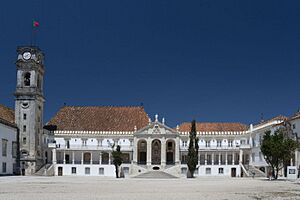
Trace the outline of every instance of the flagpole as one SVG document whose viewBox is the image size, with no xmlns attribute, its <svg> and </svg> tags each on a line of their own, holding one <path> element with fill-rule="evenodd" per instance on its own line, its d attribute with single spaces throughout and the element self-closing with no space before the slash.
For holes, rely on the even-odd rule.
<svg viewBox="0 0 300 200">
<path fill-rule="evenodd" d="M 35 20 L 33 20 L 32 25 L 32 29 L 31 42 L 31 46 L 35 46 L 36 44 L 36 39 L 37 29 L 39 26 L 39 22 Z"/>
</svg>

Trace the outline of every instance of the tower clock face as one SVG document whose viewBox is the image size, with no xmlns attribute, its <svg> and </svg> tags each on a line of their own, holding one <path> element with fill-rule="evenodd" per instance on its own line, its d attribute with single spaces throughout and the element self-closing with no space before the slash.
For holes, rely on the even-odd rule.
<svg viewBox="0 0 300 200">
<path fill-rule="evenodd" d="M 31 53 L 29 52 L 25 52 L 23 53 L 23 57 L 26 61 L 27 60 L 31 58 Z"/>
</svg>

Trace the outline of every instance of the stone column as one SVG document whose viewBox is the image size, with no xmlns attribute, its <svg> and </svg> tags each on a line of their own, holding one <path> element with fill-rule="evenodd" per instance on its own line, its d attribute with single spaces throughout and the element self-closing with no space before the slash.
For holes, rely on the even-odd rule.
<svg viewBox="0 0 300 200">
<path fill-rule="evenodd" d="M 75 162 L 75 158 L 74 151 L 72 151 L 72 164 L 76 163 Z"/>
<path fill-rule="evenodd" d="M 214 161 L 215 155 L 212 151 L 211 158 L 211 165 L 214 165 Z"/>
<path fill-rule="evenodd" d="M 205 165 L 207 165 L 207 152 L 205 152 Z"/>
<path fill-rule="evenodd" d="M 91 151 L 90 155 L 91 153 L 90 164 L 93 164 L 93 158 L 92 160 L 93 155 Z"/>
<path fill-rule="evenodd" d="M 166 140 L 164 136 L 161 140 L 161 164 L 163 168 L 165 167 L 166 163 Z"/>
<path fill-rule="evenodd" d="M 109 152 L 109 165 L 111 165 L 111 152 Z"/>
<path fill-rule="evenodd" d="M 152 143 L 152 141 L 150 137 L 148 137 L 147 142 L 147 165 L 150 166 L 152 161 L 151 158 L 151 154 L 152 152 L 151 151 L 152 147 L 151 149 Z"/>
<path fill-rule="evenodd" d="M 242 164 L 243 152 L 243 150 L 240 150 L 239 157 L 239 163 Z"/>
<path fill-rule="evenodd" d="M 83 152 L 81 152 L 81 164 L 83 164 Z"/>
<path fill-rule="evenodd" d="M 219 159 L 218 157 L 219 161 L 218 159 L 218 164 L 221 165 L 221 153 L 219 151 Z"/>
<path fill-rule="evenodd" d="M 52 149 L 52 163 L 55 164 L 57 163 L 56 156 L 56 149 L 54 149 L 56 148 Z"/>
<path fill-rule="evenodd" d="M 198 166 L 200 166 L 200 157 L 201 159 L 200 150 L 198 153 Z"/>
<path fill-rule="evenodd" d="M 180 164 L 180 138 L 178 137 L 176 137 L 175 148 L 175 164 Z"/>
<path fill-rule="evenodd" d="M 66 164 L 65 155 L 65 150 L 63 153 L 63 164 Z"/>
<path fill-rule="evenodd" d="M 134 137 L 133 142 L 133 163 L 137 163 L 138 155 L 138 141 L 136 137 Z"/>
<path fill-rule="evenodd" d="M 225 165 L 228 165 L 228 154 L 226 150 L 225 157 Z"/>
<path fill-rule="evenodd" d="M 236 164 L 235 163 L 235 153 L 233 151 L 232 156 L 232 165 Z"/>
<path fill-rule="evenodd" d="M 99 157 L 99 163 L 101 166 L 102 162 L 102 152 L 100 152 Z"/>
</svg>

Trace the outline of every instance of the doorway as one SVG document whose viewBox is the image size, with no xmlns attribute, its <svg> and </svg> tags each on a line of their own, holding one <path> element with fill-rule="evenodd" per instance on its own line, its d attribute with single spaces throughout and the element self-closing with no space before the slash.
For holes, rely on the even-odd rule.
<svg viewBox="0 0 300 200">
<path fill-rule="evenodd" d="M 231 168 L 231 177 L 236 177 L 236 168 Z"/>
<path fill-rule="evenodd" d="M 63 167 L 58 167 L 58 176 L 62 176 L 63 174 Z"/>
<path fill-rule="evenodd" d="M 160 165 L 161 163 L 161 144 L 160 140 L 156 139 L 157 140 L 153 140 L 152 145 L 152 156 L 151 154 L 152 160 L 152 165 Z"/>
</svg>

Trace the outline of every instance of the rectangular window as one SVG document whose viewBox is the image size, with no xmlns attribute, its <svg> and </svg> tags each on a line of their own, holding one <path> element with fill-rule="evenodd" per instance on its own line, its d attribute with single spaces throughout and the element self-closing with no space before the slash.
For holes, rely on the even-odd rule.
<svg viewBox="0 0 300 200">
<path fill-rule="evenodd" d="M 2 156 L 5 157 L 7 156 L 7 142 L 9 142 L 5 139 L 2 139 Z"/>
<path fill-rule="evenodd" d="M 210 147 L 210 141 L 206 141 L 206 143 L 205 141 L 206 147 Z"/>
<path fill-rule="evenodd" d="M 206 168 L 206 174 L 211 174 L 211 168 Z"/>
<path fill-rule="evenodd" d="M 12 142 L 12 154 L 13 158 L 16 158 L 17 156 L 18 143 L 16 142 Z"/>
<path fill-rule="evenodd" d="M 5 173 L 6 173 L 6 163 L 4 161 L 2 164 L 2 172 Z"/>
<path fill-rule="evenodd" d="M 233 145 L 232 146 L 233 142 L 234 141 L 230 140 L 228 142 L 228 147 L 232 147 Z"/>
<path fill-rule="evenodd" d="M 223 174 L 224 173 L 224 169 L 223 168 L 219 168 L 218 170 L 219 174 Z"/>
<path fill-rule="evenodd" d="M 27 114 L 24 113 L 23 116 L 23 120 L 26 120 L 27 118 Z"/>
<path fill-rule="evenodd" d="M 23 137 L 22 141 L 24 145 L 27 143 L 26 138 L 27 137 Z"/>
<path fill-rule="evenodd" d="M 293 129 L 296 129 L 296 124 L 294 124 L 292 125 Z"/>
<path fill-rule="evenodd" d="M 26 125 L 23 125 L 23 132 L 26 132 Z"/>
<path fill-rule="evenodd" d="M 76 174 L 76 167 L 72 167 L 72 174 Z"/>
<path fill-rule="evenodd" d="M 99 168 L 99 175 L 104 175 L 104 168 Z"/>
<path fill-rule="evenodd" d="M 221 142 L 221 140 L 217 140 L 217 147 L 221 147 L 222 140 Z"/>
<path fill-rule="evenodd" d="M 124 174 L 128 175 L 129 173 L 129 167 L 125 167 L 123 168 Z"/>
<path fill-rule="evenodd" d="M 91 168 L 87 167 L 85 169 L 85 174 L 88 175 L 90 174 L 90 169 Z"/>
</svg>

